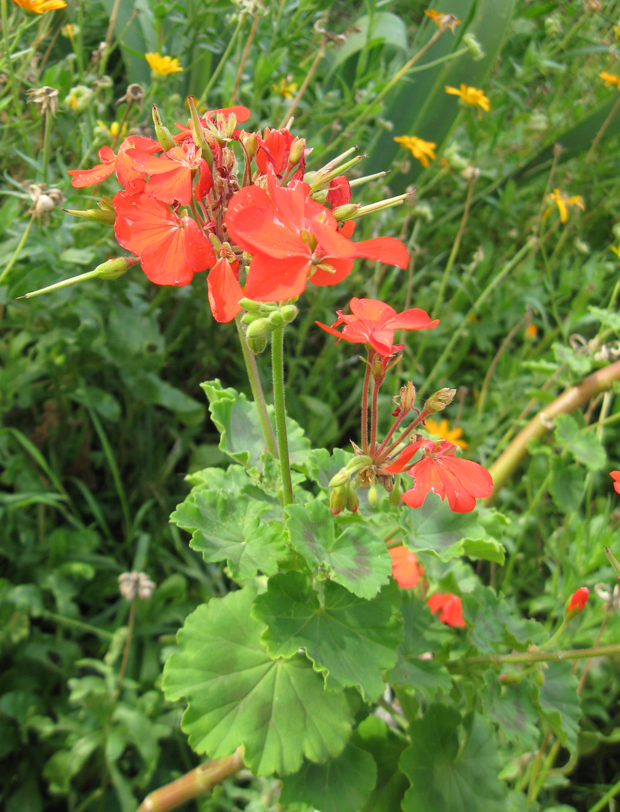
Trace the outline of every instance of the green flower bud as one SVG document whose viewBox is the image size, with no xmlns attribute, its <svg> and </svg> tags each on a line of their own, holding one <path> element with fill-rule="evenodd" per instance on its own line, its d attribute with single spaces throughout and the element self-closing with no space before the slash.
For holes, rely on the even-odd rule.
<svg viewBox="0 0 620 812">
<path fill-rule="evenodd" d="M 281 306 L 280 311 L 279 311 L 283 319 L 283 324 L 288 324 L 292 322 L 297 316 L 299 312 L 298 308 L 292 304 Z"/>
<path fill-rule="evenodd" d="M 246 335 L 248 340 L 268 335 L 271 331 L 267 318 L 258 318 L 248 326 Z"/>
<path fill-rule="evenodd" d="M 456 389 L 443 388 L 429 397 L 424 406 L 424 411 L 428 414 L 434 414 L 444 410 L 453 400 L 456 394 Z"/>
<path fill-rule="evenodd" d="M 518 684 L 524 679 L 525 675 L 523 672 L 507 672 L 509 673 L 500 674 L 498 678 L 499 682 L 503 685 L 509 686 Z"/>
<path fill-rule="evenodd" d="M 280 311 L 276 310 L 268 316 L 267 320 L 270 328 L 274 329 L 283 325 L 284 323 L 284 319 Z"/>
<path fill-rule="evenodd" d="M 246 325 L 250 325 L 250 324 L 262 317 L 258 313 L 252 312 L 247 312 L 241 317 L 241 322 Z"/>
<path fill-rule="evenodd" d="M 403 503 L 401 497 L 402 493 L 398 479 L 395 483 L 393 488 L 388 497 L 390 505 L 397 507 L 402 507 Z"/>
<path fill-rule="evenodd" d="M 379 493 L 377 488 L 374 484 L 369 487 L 368 493 L 368 500 L 369 504 L 373 507 L 377 506 L 379 502 Z"/>
<path fill-rule="evenodd" d="M 262 312 L 263 302 L 258 302 L 247 298 L 243 298 L 239 301 L 239 305 L 245 310 L 251 312 Z"/>
<path fill-rule="evenodd" d="M 359 505 L 359 501 L 358 497 L 356 493 L 351 486 L 351 483 L 348 483 L 346 491 L 347 497 L 346 502 L 346 506 L 347 510 L 353 513 L 357 512 Z"/>
<path fill-rule="evenodd" d="M 152 114 L 156 136 L 163 150 L 167 151 L 176 146 L 171 133 L 168 128 L 164 126 L 157 107 L 153 105 L 152 110 Z"/>
<path fill-rule="evenodd" d="M 470 57 L 475 61 L 479 61 L 486 57 L 481 45 L 472 33 L 468 33 L 464 35 L 462 40 L 468 51 Z"/>
<path fill-rule="evenodd" d="M 86 210 L 70 210 L 64 209 L 65 212 L 77 217 L 104 224 L 113 225 L 115 221 L 116 217 L 115 211 L 99 210 L 90 209 Z"/>
<path fill-rule="evenodd" d="M 330 496 L 330 507 L 334 515 L 338 515 L 347 505 L 347 493 L 344 487 L 339 486 L 333 489 Z"/>
<path fill-rule="evenodd" d="M 542 687 L 545 683 L 545 676 L 542 670 L 536 670 L 534 674 L 534 679 L 536 683 L 539 687 Z"/>
<path fill-rule="evenodd" d="M 261 354 L 266 348 L 267 344 L 267 340 L 266 336 L 262 336 L 255 338 L 247 338 L 247 344 L 250 350 L 256 355 Z"/>
</svg>

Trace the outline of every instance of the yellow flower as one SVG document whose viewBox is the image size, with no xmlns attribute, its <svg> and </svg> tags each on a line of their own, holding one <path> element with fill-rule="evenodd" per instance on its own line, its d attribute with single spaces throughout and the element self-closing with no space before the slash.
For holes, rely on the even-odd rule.
<svg viewBox="0 0 620 812">
<path fill-rule="evenodd" d="M 460 97 L 463 102 L 471 106 L 480 108 L 486 112 L 490 112 L 490 101 L 485 95 L 483 90 L 478 89 L 461 84 L 460 89 L 454 88 L 446 85 L 445 90 L 449 95 L 455 95 Z M 480 109 L 477 111 L 480 117 Z"/>
<path fill-rule="evenodd" d="M 66 24 L 61 30 L 61 35 L 73 41 L 76 31 L 76 26 L 70 24 Z"/>
<path fill-rule="evenodd" d="M 424 168 L 428 167 L 429 163 L 428 159 L 435 160 L 435 156 L 434 151 L 436 144 L 432 142 L 428 142 L 414 136 L 402 136 L 394 138 L 394 141 L 400 144 L 407 149 L 409 149 L 415 158 L 419 160 Z"/>
<path fill-rule="evenodd" d="M 145 57 L 154 74 L 161 76 L 166 76 L 170 74 L 184 71 L 178 59 L 167 56 L 162 56 L 158 53 L 145 53 Z"/>
<path fill-rule="evenodd" d="M 568 219 L 568 206 L 578 206 L 583 212 L 585 208 L 582 196 L 578 195 L 569 197 L 567 193 L 563 192 L 556 188 L 553 192 L 548 195 L 549 200 L 557 205 L 560 215 L 560 219 L 562 223 L 566 223 Z M 549 214 L 550 208 L 545 213 L 545 217 Z"/>
<path fill-rule="evenodd" d="M 14 3 L 23 9 L 32 13 L 41 14 L 48 11 L 58 10 L 66 8 L 66 2 L 63 0 L 13 0 Z"/>
<path fill-rule="evenodd" d="M 453 34 L 455 33 L 455 26 L 462 24 L 454 14 L 447 14 L 432 10 L 425 10 L 425 14 L 432 19 L 438 27 L 450 28 Z"/>
<path fill-rule="evenodd" d="M 101 120 L 97 120 L 98 128 L 107 135 L 110 139 L 114 140 L 119 137 L 119 133 L 123 137 L 127 131 L 127 123 L 125 122 L 122 127 L 122 132 L 120 125 L 117 121 L 112 122 L 109 127 Z"/>
<path fill-rule="evenodd" d="M 525 337 L 531 340 L 535 339 L 538 333 L 538 328 L 533 322 L 527 325 L 525 332 Z"/>
<path fill-rule="evenodd" d="M 427 418 L 424 423 L 427 430 L 430 434 L 446 440 L 463 449 L 467 448 L 468 444 L 459 438 L 463 435 L 463 429 L 459 427 L 450 430 L 448 421 L 444 418 L 438 423 L 431 418 Z"/>
<path fill-rule="evenodd" d="M 599 78 L 603 79 L 605 83 L 605 87 L 610 87 L 608 86 L 613 85 L 620 89 L 620 78 L 616 75 L 605 72 L 601 72 L 599 75 Z"/>
<path fill-rule="evenodd" d="M 297 83 L 291 82 L 287 82 L 286 78 L 282 78 L 278 84 L 272 85 L 272 89 L 277 93 L 283 98 L 288 99 L 293 98 L 298 86 Z"/>
</svg>

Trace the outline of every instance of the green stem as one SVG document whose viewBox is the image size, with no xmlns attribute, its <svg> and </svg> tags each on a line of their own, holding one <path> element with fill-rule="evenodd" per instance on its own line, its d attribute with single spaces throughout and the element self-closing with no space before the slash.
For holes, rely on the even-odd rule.
<svg viewBox="0 0 620 812">
<path fill-rule="evenodd" d="M 283 347 L 284 327 L 276 327 L 272 334 L 272 362 L 273 384 L 277 439 L 280 461 L 280 466 L 283 490 L 283 506 L 294 503 L 293 494 L 286 423 Z"/>
<path fill-rule="evenodd" d="M 594 647 L 587 649 L 568 650 L 553 652 L 538 651 L 499 655 L 485 655 L 465 657 L 443 663 L 450 669 L 456 669 L 463 666 L 477 666 L 528 663 L 541 662 L 558 662 L 616 655 L 620 654 L 620 643 L 604 646 Z"/>
<path fill-rule="evenodd" d="M 608 791 L 588 812 L 600 812 L 607 807 L 609 803 L 614 797 L 620 793 L 620 780 L 611 787 Z"/>
<path fill-rule="evenodd" d="M 529 240 L 517 253 L 502 269 L 487 286 L 470 309 L 468 316 L 475 315 L 490 294 L 521 261 L 527 254 L 537 248 L 537 240 Z M 469 318 L 465 317 L 462 321 L 454 333 L 435 364 L 428 375 L 424 384 L 420 389 L 420 394 L 428 390 L 430 383 L 436 376 L 444 362 L 460 339 L 462 334 L 467 327 Z"/>
<path fill-rule="evenodd" d="M 25 244 L 35 217 L 35 213 L 34 210 L 30 219 L 19 243 L 14 253 L 6 267 L 0 275 L 0 285 L 2 284 L 15 264 Z"/>
<path fill-rule="evenodd" d="M 205 104 L 209 93 L 227 62 L 231 53 L 242 26 L 245 19 L 245 14 L 240 14 L 236 27 L 226 49 L 225 50 L 217 66 L 205 88 L 199 100 L 199 104 Z"/>
<path fill-rule="evenodd" d="M 370 350 L 368 359 L 367 360 L 362 392 L 361 428 L 361 435 L 362 449 L 364 454 L 368 454 L 368 395 L 370 382 L 371 366 L 372 359 L 371 354 L 374 355 L 374 350 Z"/>
<path fill-rule="evenodd" d="M 52 117 L 50 109 L 48 109 L 45 114 L 43 149 L 42 170 L 42 182 L 47 185 L 48 166 L 49 162 L 50 142 Z"/>
<path fill-rule="evenodd" d="M 11 55 L 11 51 L 8 36 L 8 15 L 7 0 L 0 0 L 0 9 L 6 58 L 6 67 L 12 94 L 14 108 L 25 149 L 28 155 L 32 157 L 33 153 L 31 145 L 24 124 L 20 99 L 15 77 Z"/>
<path fill-rule="evenodd" d="M 257 409 L 259 420 L 267 447 L 271 454 L 277 459 L 279 456 L 276 441 L 268 414 L 267 406 L 259 375 L 255 356 L 249 348 L 246 341 L 241 325 L 241 313 L 235 319 L 243 356 L 254 401 Z"/>
<path fill-rule="evenodd" d="M 107 640 L 112 640 L 114 636 L 113 634 L 86 623 L 51 612 L 45 610 L 42 614 L 43 617 L 50 620 L 69 627 L 73 627 L 93 634 Z"/>
</svg>

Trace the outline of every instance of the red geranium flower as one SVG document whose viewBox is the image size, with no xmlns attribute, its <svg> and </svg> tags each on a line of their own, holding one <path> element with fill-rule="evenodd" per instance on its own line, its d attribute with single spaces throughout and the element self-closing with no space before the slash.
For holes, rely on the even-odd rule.
<svg viewBox="0 0 620 812">
<path fill-rule="evenodd" d="M 310 189 L 308 184 L 299 181 L 285 188 L 278 187 L 274 174 L 268 176 L 268 193 L 258 186 L 250 186 L 240 189 L 229 202 L 225 222 L 228 233 L 241 248 L 253 255 L 245 287 L 245 296 L 258 301 L 276 301 L 298 296 L 304 291 L 309 277 L 315 285 L 333 285 L 345 278 L 352 269 L 354 257 L 364 257 L 405 268 L 408 264 L 408 253 L 404 245 L 393 237 L 382 237 L 354 243 L 338 232 L 338 223 L 329 210 L 309 197 Z"/>
<path fill-rule="evenodd" d="M 132 149 L 127 152 L 128 157 L 132 160 L 134 168 L 146 175 L 150 175 L 145 187 L 146 194 L 151 195 L 168 204 L 172 204 L 176 201 L 182 205 L 189 205 L 192 199 L 193 179 L 196 173 L 200 171 L 200 197 L 204 196 L 213 185 L 212 174 L 205 160 L 197 155 L 197 151 L 194 143 L 187 143 L 182 146 L 174 147 L 159 157 L 155 157 L 140 149 Z"/>
<path fill-rule="evenodd" d="M 291 148 L 296 139 L 288 129 L 275 130 L 266 128 L 262 137 L 258 136 L 258 150 L 256 154 L 256 163 L 259 170 L 262 174 L 267 174 L 271 170 L 279 177 L 285 175 L 289 166 L 289 161 Z M 302 152 L 301 158 L 296 165 L 295 171 L 288 181 L 302 179 L 305 171 L 305 158 Z"/>
<path fill-rule="evenodd" d="M 239 303 L 244 294 L 238 280 L 238 259 L 234 265 L 225 257 L 221 257 L 212 268 L 207 278 L 209 302 L 214 319 L 218 322 L 225 323 L 232 321 L 241 310 Z"/>
<path fill-rule="evenodd" d="M 453 627 L 465 628 L 466 624 L 462 615 L 462 602 L 459 596 L 449 593 L 436 593 L 427 600 L 427 604 L 433 614 L 439 610 L 438 618 L 441 622 Z"/>
<path fill-rule="evenodd" d="M 248 120 L 251 114 L 250 110 L 243 106 L 233 106 L 229 107 L 206 111 L 200 118 L 201 123 L 206 129 L 212 122 L 212 121 L 218 114 L 226 119 L 234 113 L 237 123 L 242 123 Z M 174 125 L 182 131 L 173 136 L 173 140 L 178 143 L 183 141 L 192 137 L 191 119 L 187 126 L 177 122 Z M 239 131 L 234 129 L 233 138 L 237 138 Z"/>
<path fill-rule="evenodd" d="M 457 446 L 447 441 L 418 440 L 405 448 L 394 463 L 383 468 L 387 473 L 401 473 L 406 469 L 410 461 L 419 450 L 423 450 L 424 457 L 407 469 L 407 473 L 414 478 L 414 486 L 402 495 L 402 500 L 412 508 L 420 507 L 429 491 L 436 493 L 443 500 L 447 497 L 450 508 L 454 512 L 468 512 L 474 509 L 477 498 L 486 498 L 492 493 L 493 483 L 491 476 L 487 470 L 475 462 L 454 456 Z"/>
<path fill-rule="evenodd" d="M 337 311 L 338 318 L 331 327 L 315 321 L 318 326 L 339 339 L 355 343 L 369 343 L 378 354 L 385 357 L 392 355 L 395 349 L 394 340 L 395 329 L 416 330 L 434 328 L 440 320 L 431 320 L 426 312 L 416 308 L 405 311 L 399 314 L 390 306 L 379 300 L 353 298 L 349 304 L 353 315 L 343 315 L 341 311 Z M 342 324 L 346 325 L 341 333 L 334 328 Z M 403 345 L 396 345 L 397 350 Z"/>
<path fill-rule="evenodd" d="M 614 481 L 613 485 L 614 489 L 617 493 L 620 493 L 620 471 L 611 471 L 610 475 Z"/>
<path fill-rule="evenodd" d="M 332 209 L 349 203 L 351 199 L 351 189 L 350 184 L 346 176 L 342 175 L 336 177 L 330 182 L 327 194 L 327 202 L 331 205 Z"/>
<path fill-rule="evenodd" d="M 125 191 L 117 194 L 113 201 L 117 216 L 115 223 L 115 234 L 119 244 L 140 258 L 142 267 L 149 280 L 160 285 L 182 286 L 190 283 L 195 273 L 205 270 L 215 264 L 215 255 L 210 242 L 204 235 L 194 220 L 186 216 L 180 217 L 165 204 L 153 197 L 140 193 L 132 194 Z"/>
<path fill-rule="evenodd" d="M 115 172 L 120 183 L 125 187 L 135 180 L 146 177 L 146 172 L 135 169 L 127 155 L 127 150 L 137 148 L 146 153 L 152 153 L 161 150 L 160 144 L 152 139 L 139 136 L 128 136 L 120 146 L 117 154 L 108 146 L 103 146 L 98 152 L 98 156 L 102 162 L 91 169 L 77 170 L 68 170 L 68 174 L 72 176 L 71 185 L 75 188 L 82 188 L 100 183 Z"/>
<path fill-rule="evenodd" d="M 581 587 L 574 592 L 566 608 L 567 613 L 573 616 L 582 612 L 587 602 L 589 594 L 589 589 L 586 587 Z"/>
<path fill-rule="evenodd" d="M 393 576 L 401 587 L 406 588 L 413 588 L 418 584 L 419 580 L 424 574 L 424 569 L 419 563 L 415 554 L 403 545 L 387 549 L 392 559 L 392 570 Z"/>
</svg>

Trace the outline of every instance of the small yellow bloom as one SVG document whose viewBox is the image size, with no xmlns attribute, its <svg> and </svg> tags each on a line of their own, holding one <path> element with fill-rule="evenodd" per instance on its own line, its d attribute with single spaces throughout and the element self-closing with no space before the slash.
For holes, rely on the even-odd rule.
<svg viewBox="0 0 620 812">
<path fill-rule="evenodd" d="M 454 35 L 455 32 L 455 27 L 461 24 L 460 20 L 453 14 L 442 13 L 434 10 L 425 10 L 425 14 L 432 19 L 438 27 L 449 28 Z"/>
<path fill-rule="evenodd" d="M 13 0 L 14 3 L 26 11 L 38 14 L 42 14 L 48 11 L 58 10 L 66 8 L 66 2 L 63 0 Z"/>
<path fill-rule="evenodd" d="M 620 245 L 616 247 L 614 246 L 610 246 L 610 250 L 611 249 L 613 253 L 615 253 L 618 258 L 620 259 Z"/>
<path fill-rule="evenodd" d="M 296 82 L 289 82 L 283 77 L 278 84 L 273 84 L 271 88 L 283 98 L 288 99 L 292 98 L 297 90 L 298 86 Z"/>
<path fill-rule="evenodd" d="M 72 41 L 73 41 L 76 31 L 76 25 L 68 24 L 61 28 L 61 34 L 65 37 Z"/>
<path fill-rule="evenodd" d="M 585 208 L 582 196 L 578 195 L 569 197 L 568 194 L 556 188 L 553 192 L 548 195 L 549 201 L 557 205 L 560 215 L 560 219 L 562 223 L 566 223 L 568 219 L 568 206 L 578 206 L 583 212 Z M 549 214 L 550 208 L 545 213 L 545 217 Z"/>
<path fill-rule="evenodd" d="M 414 157 L 420 161 L 423 167 L 428 167 L 429 163 L 428 159 L 435 160 L 435 155 L 434 151 L 436 144 L 432 142 L 428 142 L 414 136 L 400 136 L 394 138 L 394 141 L 400 144 L 405 148 L 410 150 Z"/>
<path fill-rule="evenodd" d="M 427 418 L 424 423 L 427 430 L 430 434 L 446 440 L 463 449 L 467 448 L 468 444 L 459 438 L 463 435 L 463 429 L 459 427 L 450 430 L 448 421 L 444 418 L 438 423 L 431 418 Z"/>
<path fill-rule="evenodd" d="M 620 39 L 620 24 L 617 24 L 613 26 L 613 30 L 615 37 L 616 40 Z"/>
<path fill-rule="evenodd" d="M 538 333 L 538 328 L 533 322 L 527 325 L 525 332 L 525 337 L 531 340 L 535 339 Z"/>
<path fill-rule="evenodd" d="M 613 85 L 620 89 L 620 78 L 616 75 L 605 72 L 601 72 L 599 75 L 599 78 L 603 79 L 605 83 L 606 88 Z"/>
<path fill-rule="evenodd" d="M 145 53 L 145 57 L 154 74 L 161 76 L 166 76 L 170 74 L 184 71 L 178 59 L 167 56 L 162 56 L 158 53 Z"/>
<path fill-rule="evenodd" d="M 98 128 L 107 135 L 110 139 L 114 140 L 119 137 L 119 133 L 123 137 L 127 131 L 127 123 L 125 122 L 122 127 L 122 132 L 119 122 L 115 121 L 111 123 L 109 127 L 101 120 L 97 120 Z"/>
<path fill-rule="evenodd" d="M 471 106 L 480 108 L 486 112 L 490 112 L 490 100 L 485 95 L 483 90 L 478 89 L 461 84 L 460 89 L 448 86 L 445 87 L 445 91 L 450 95 L 455 95 L 460 97 L 463 102 Z M 480 109 L 477 110 L 480 118 Z"/>
</svg>

